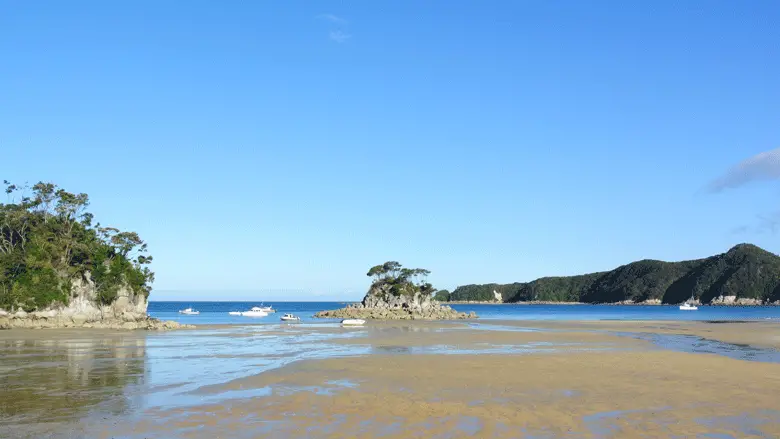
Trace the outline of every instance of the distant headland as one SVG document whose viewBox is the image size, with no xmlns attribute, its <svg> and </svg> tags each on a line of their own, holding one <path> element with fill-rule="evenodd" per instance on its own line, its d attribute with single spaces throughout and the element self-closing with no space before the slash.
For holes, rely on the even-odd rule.
<svg viewBox="0 0 780 439">
<path fill-rule="evenodd" d="M 702 259 L 676 262 L 667 262 L 655 260 L 642 260 L 623 265 L 611 271 L 564 277 L 547 277 L 524 283 L 500 284 L 476 284 L 460 286 L 450 293 L 437 296 L 438 300 L 453 303 L 537 303 L 554 304 L 558 303 L 609 304 L 677 304 L 687 301 L 699 304 L 722 305 L 780 305 L 780 257 L 751 244 L 739 244 L 724 253 Z"/>
</svg>

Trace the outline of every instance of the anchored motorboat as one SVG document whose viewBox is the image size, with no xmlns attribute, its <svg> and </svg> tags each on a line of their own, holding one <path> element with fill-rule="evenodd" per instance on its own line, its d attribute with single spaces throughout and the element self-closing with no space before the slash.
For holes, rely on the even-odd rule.
<svg viewBox="0 0 780 439">
<path fill-rule="evenodd" d="M 258 307 L 254 307 L 247 311 L 241 312 L 241 316 L 254 317 L 264 317 L 268 315 L 269 314 L 262 309 L 263 308 Z"/>
<path fill-rule="evenodd" d="M 282 321 L 300 321 L 300 317 L 294 316 L 296 315 L 290 314 L 289 313 L 284 315 L 281 318 Z"/>
<path fill-rule="evenodd" d="M 699 308 L 692 303 L 695 300 L 693 294 L 692 294 L 691 298 L 680 306 L 679 309 L 682 310 L 688 311 L 689 310 L 696 310 Z"/>
<path fill-rule="evenodd" d="M 361 326 L 365 324 L 365 320 L 361 319 L 345 319 L 341 321 L 341 324 L 347 326 Z"/>
<path fill-rule="evenodd" d="M 190 315 L 198 315 L 199 313 L 200 312 L 191 308 L 187 308 L 183 310 L 179 310 L 180 315 L 181 314 Z"/>
</svg>

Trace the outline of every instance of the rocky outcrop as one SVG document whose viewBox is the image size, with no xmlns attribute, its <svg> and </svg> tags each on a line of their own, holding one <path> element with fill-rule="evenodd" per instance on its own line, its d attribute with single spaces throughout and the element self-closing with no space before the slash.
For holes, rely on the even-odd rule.
<svg viewBox="0 0 780 439">
<path fill-rule="evenodd" d="M 718 305 L 749 306 L 764 305 L 764 303 L 761 299 L 745 298 L 737 298 L 737 296 L 719 296 L 712 299 L 710 303 L 712 305 Z"/>
<path fill-rule="evenodd" d="M 403 320 L 407 319 L 426 320 L 449 320 L 477 318 L 475 313 L 465 313 L 456 311 L 449 307 L 431 299 L 429 295 L 418 293 L 411 295 L 392 295 L 386 285 L 372 286 L 361 303 L 351 305 L 341 309 L 317 312 L 314 317 L 325 318 L 354 318 L 384 320 Z"/>
<path fill-rule="evenodd" d="M 69 318 L 59 314 L 45 315 L 19 312 L 12 315 L 0 315 L 0 329 L 44 329 L 77 328 L 107 329 L 120 330 L 163 330 L 186 329 L 195 329 L 194 325 L 187 325 L 172 321 L 163 321 L 148 317 L 134 321 L 124 321 L 112 318 L 90 321 L 85 320 L 82 315 L 76 315 Z"/>
<path fill-rule="evenodd" d="M 147 301 L 145 295 L 134 293 L 130 288 L 124 287 L 119 289 L 116 299 L 110 305 L 102 305 L 98 302 L 96 286 L 87 272 L 85 276 L 73 280 L 71 288 L 71 299 L 67 306 L 61 305 L 50 306 L 45 309 L 27 313 L 22 310 L 12 311 L 0 309 L 0 329 L 17 328 L 66 328 L 75 327 L 109 329 L 143 329 L 158 330 L 188 328 L 193 325 L 184 325 L 174 322 L 165 322 L 150 318 L 147 314 Z"/>
</svg>

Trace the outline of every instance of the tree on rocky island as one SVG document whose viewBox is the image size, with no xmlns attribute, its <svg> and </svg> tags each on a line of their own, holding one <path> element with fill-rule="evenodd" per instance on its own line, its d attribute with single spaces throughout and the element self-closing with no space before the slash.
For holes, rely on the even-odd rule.
<svg viewBox="0 0 780 439">
<path fill-rule="evenodd" d="M 390 261 L 371 267 L 367 273 L 372 279 L 372 284 L 361 302 L 341 309 L 320 311 L 314 317 L 326 318 L 391 320 L 406 319 L 439 320 L 450 320 L 478 318 L 475 313 L 460 312 L 440 303 L 433 296 L 437 290 L 426 280 L 431 271 L 420 268 L 404 268 L 398 261 Z M 449 292 L 442 292 L 448 297 Z"/>
<path fill-rule="evenodd" d="M 427 276 L 430 275 L 430 271 L 426 269 L 416 268 L 413 269 L 405 268 L 397 261 L 389 261 L 382 264 L 374 266 L 367 272 L 367 276 L 373 277 L 372 290 L 380 288 L 385 291 L 389 291 L 391 295 L 399 296 L 403 295 L 412 296 L 418 293 L 426 295 L 432 295 L 436 290 L 431 284 L 427 282 Z"/>
</svg>

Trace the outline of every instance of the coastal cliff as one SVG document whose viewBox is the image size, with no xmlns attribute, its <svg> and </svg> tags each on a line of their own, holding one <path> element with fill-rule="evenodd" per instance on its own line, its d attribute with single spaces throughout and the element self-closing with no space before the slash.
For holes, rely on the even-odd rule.
<svg viewBox="0 0 780 439">
<path fill-rule="evenodd" d="M 642 260 L 621 266 L 611 271 L 564 277 L 546 277 L 525 283 L 469 285 L 457 287 L 449 296 L 450 302 L 490 301 L 495 299 L 494 291 L 501 293 L 504 303 L 545 303 L 676 304 L 688 301 L 698 304 L 723 305 L 780 305 L 780 257 L 751 244 L 740 244 L 721 254 L 702 259 L 676 262 Z"/>
<path fill-rule="evenodd" d="M 163 322 L 147 317 L 147 300 L 155 276 L 149 268 L 152 258 L 147 251 L 147 244 L 134 232 L 127 232 L 93 223 L 93 215 L 85 211 L 89 203 L 88 195 L 70 193 L 50 183 L 38 183 L 31 187 L 20 187 L 5 181 L 5 192 L 11 202 L 0 205 L 0 328 L 35 328 L 86 327 L 128 329 L 169 329 L 184 327 L 174 322 Z"/>
<path fill-rule="evenodd" d="M 450 320 L 476 318 L 476 314 L 459 312 L 432 299 L 435 290 L 425 279 L 429 272 L 423 269 L 405 269 L 397 262 L 392 261 L 373 267 L 367 274 L 375 279 L 361 303 L 351 305 L 341 309 L 317 312 L 314 317 L 325 318 L 353 318 L 387 320 L 401 320 L 405 319 L 426 320 Z"/>
<path fill-rule="evenodd" d="M 145 294 L 136 293 L 125 285 L 118 289 L 116 299 L 107 305 L 100 303 L 96 284 L 87 272 L 85 276 L 74 279 L 71 283 L 71 293 L 67 304 L 60 302 L 53 303 L 48 306 L 28 312 L 23 309 L 12 311 L 0 309 L 0 329 L 23 328 L 35 329 L 56 328 L 87 328 L 132 330 L 136 329 L 157 330 L 195 328 L 191 325 L 184 325 L 171 321 L 161 321 L 147 316 L 147 299 Z"/>
</svg>

